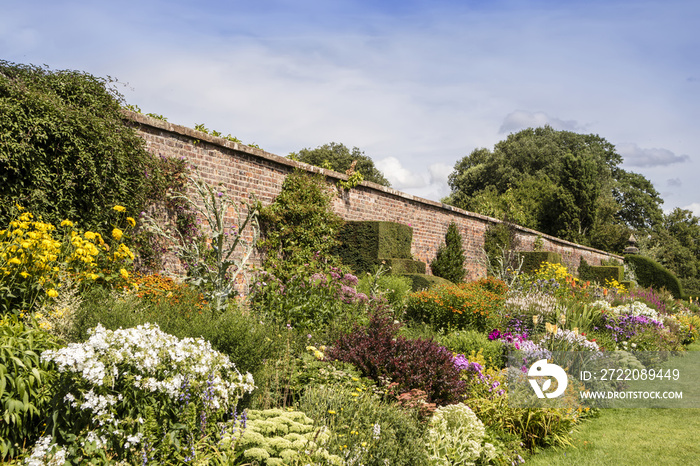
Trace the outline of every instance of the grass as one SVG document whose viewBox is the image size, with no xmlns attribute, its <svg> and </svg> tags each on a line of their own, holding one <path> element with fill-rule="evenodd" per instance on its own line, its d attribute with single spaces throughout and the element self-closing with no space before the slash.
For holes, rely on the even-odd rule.
<svg viewBox="0 0 700 466">
<path fill-rule="evenodd" d="M 601 409 L 600 415 L 581 424 L 573 436 L 574 447 L 547 450 L 530 457 L 525 464 L 532 465 L 642 465 L 684 465 L 697 464 L 700 457 L 700 445 L 697 441 L 697 432 L 700 432 L 700 409 Z M 691 351 L 700 351 L 700 342 L 695 342 L 687 348 Z M 700 379 L 693 377 L 696 382 Z"/>
</svg>

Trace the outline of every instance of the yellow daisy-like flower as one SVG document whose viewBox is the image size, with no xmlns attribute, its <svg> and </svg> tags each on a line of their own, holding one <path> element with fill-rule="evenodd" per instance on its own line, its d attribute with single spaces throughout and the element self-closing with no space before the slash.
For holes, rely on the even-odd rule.
<svg viewBox="0 0 700 466">
<path fill-rule="evenodd" d="M 124 279 L 128 279 L 129 278 L 129 274 L 127 270 L 123 268 L 121 269 L 120 270 L 120 274 Z"/>
<path fill-rule="evenodd" d="M 126 208 L 120 205 L 115 205 L 112 209 L 118 212 L 125 212 L 126 210 Z"/>
<path fill-rule="evenodd" d="M 96 234 L 95 233 L 90 231 L 86 231 L 84 234 L 85 239 L 88 240 L 93 240 L 96 238 Z"/>
<path fill-rule="evenodd" d="M 72 227 L 75 225 L 69 220 L 63 220 L 60 225 L 61 226 L 65 226 Z"/>
<path fill-rule="evenodd" d="M 17 265 L 21 264 L 21 260 L 19 258 L 15 257 L 14 257 L 7 261 L 11 264 L 13 264 Z"/>
<path fill-rule="evenodd" d="M 114 228 L 112 232 L 112 235 L 114 239 L 118 241 L 122 239 L 123 234 L 122 230 L 118 229 L 119 228 Z"/>
<path fill-rule="evenodd" d="M 47 294 L 49 297 L 54 298 L 58 296 L 58 292 L 54 288 L 50 288 L 52 289 L 47 290 Z"/>
<path fill-rule="evenodd" d="M 136 225 L 136 222 L 134 218 L 130 217 L 126 217 L 126 220 L 132 228 L 133 227 Z"/>
<path fill-rule="evenodd" d="M 30 274 L 28 272 L 24 271 L 19 274 L 24 278 L 27 278 Z"/>
<path fill-rule="evenodd" d="M 99 277 L 99 275 L 92 273 L 91 272 L 88 276 L 88 278 L 89 278 L 94 281 L 95 279 L 96 281 Z"/>
</svg>

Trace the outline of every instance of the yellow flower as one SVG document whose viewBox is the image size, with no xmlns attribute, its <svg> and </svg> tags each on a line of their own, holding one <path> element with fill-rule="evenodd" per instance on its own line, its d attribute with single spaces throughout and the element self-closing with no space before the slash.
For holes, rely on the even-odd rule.
<svg viewBox="0 0 700 466">
<path fill-rule="evenodd" d="M 20 274 L 23 278 L 27 278 L 30 274 L 25 271 L 21 272 Z"/>
<path fill-rule="evenodd" d="M 129 274 L 127 270 L 123 268 L 121 269 L 120 270 L 120 274 L 124 279 L 128 279 L 129 278 Z"/>
<path fill-rule="evenodd" d="M 125 212 L 126 210 L 126 208 L 120 205 L 115 205 L 112 209 L 118 212 Z"/>
<path fill-rule="evenodd" d="M 119 228 L 114 228 L 112 232 L 112 237 L 118 241 L 122 239 L 123 234 L 122 230 L 118 229 Z"/>
<path fill-rule="evenodd" d="M 90 231 L 86 231 L 84 234 L 85 239 L 89 240 L 93 240 L 96 238 L 96 234 L 95 233 Z"/>
<path fill-rule="evenodd" d="M 96 281 L 99 277 L 100 276 L 94 273 L 90 273 L 87 277 L 94 281 L 95 279 Z"/>
<path fill-rule="evenodd" d="M 335 414 L 337 413 L 333 410 L 328 410 L 328 413 L 331 414 Z"/>
<path fill-rule="evenodd" d="M 58 296 L 58 292 L 53 288 L 52 288 L 48 290 L 47 293 L 48 296 L 54 298 Z"/>
<path fill-rule="evenodd" d="M 14 264 L 18 265 L 21 264 L 21 260 L 15 256 L 8 261 L 10 264 Z"/>
<path fill-rule="evenodd" d="M 136 225 L 135 219 L 131 217 L 126 217 L 126 219 L 130 226 L 133 227 Z"/>
<path fill-rule="evenodd" d="M 68 220 L 63 220 L 60 225 L 61 226 L 65 226 L 72 227 L 74 226 L 73 222 L 72 222 Z"/>
</svg>

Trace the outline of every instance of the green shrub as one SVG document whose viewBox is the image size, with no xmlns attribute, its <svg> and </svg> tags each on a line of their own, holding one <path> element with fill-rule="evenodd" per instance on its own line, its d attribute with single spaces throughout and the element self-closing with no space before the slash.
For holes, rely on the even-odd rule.
<svg viewBox="0 0 700 466">
<path fill-rule="evenodd" d="M 539 269 L 543 263 L 549 263 L 558 264 L 562 263 L 561 255 L 557 253 L 545 251 L 526 251 L 518 253 L 522 260 L 521 272 L 526 273 L 533 273 Z"/>
<path fill-rule="evenodd" d="M 11 458 L 19 453 L 19 448 L 32 444 L 43 432 L 42 422 L 52 396 L 50 386 L 56 375 L 54 363 L 40 360 L 42 351 L 59 347 L 56 338 L 44 331 L 33 327 L 20 320 L 14 315 L 0 317 L 0 406 L 5 414 L 0 425 L 0 460 Z"/>
<path fill-rule="evenodd" d="M 360 279 L 357 285 L 357 291 L 371 297 L 373 296 L 385 298 L 392 309 L 401 310 L 405 307 L 407 295 L 411 290 L 412 281 L 406 276 L 379 273 L 374 275 L 368 273 Z"/>
<path fill-rule="evenodd" d="M 643 256 L 634 254 L 629 254 L 625 256 L 625 262 L 629 264 L 634 270 L 639 285 L 643 287 L 651 287 L 655 289 L 660 289 L 664 288 L 670 292 L 675 299 L 680 299 L 683 295 L 681 283 L 677 277 L 667 269 L 660 264 L 653 260 Z"/>
<path fill-rule="evenodd" d="M 352 392 L 332 386 L 309 388 L 299 402 L 298 408 L 318 423 L 330 429 L 332 436 L 327 448 L 331 453 L 339 456 L 348 464 L 363 464 L 368 466 L 401 465 L 419 466 L 428 464 L 423 438 L 423 430 L 416 414 L 399 409 L 396 405 L 383 402 L 375 395 L 367 391 L 360 392 L 356 391 Z"/>
<path fill-rule="evenodd" d="M 290 277 L 284 281 L 267 272 L 261 272 L 252 288 L 251 305 L 258 314 L 266 316 L 275 322 L 301 328 L 310 329 L 325 325 L 337 317 L 342 317 L 350 321 L 361 319 L 365 315 L 370 302 L 367 296 L 354 290 L 358 282 L 357 277 L 338 268 L 331 268 L 329 272 L 310 274 L 306 268 L 299 268 L 299 274 Z"/>
<path fill-rule="evenodd" d="M 454 283 L 462 282 L 466 273 L 464 267 L 465 259 L 462 238 L 455 222 L 451 222 L 448 227 L 445 238 L 445 243 L 440 245 L 435 258 L 430 264 L 433 275 L 446 279 Z"/>
<path fill-rule="evenodd" d="M 421 274 L 415 273 L 410 274 L 403 274 L 401 275 L 408 278 L 412 281 L 411 288 L 413 292 L 428 289 L 434 286 L 439 285 L 449 285 L 453 283 L 443 278 L 432 275 Z"/>
<path fill-rule="evenodd" d="M 280 194 L 276 197 L 273 203 L 259 210 L 259 216 L 262 238 L 258 245 L 264 254 L 263 267 L 270 273 L 284 281 L 297 274 L 300 267 L 310 270 L 309 276 L 315 272 L 327 270 L 331 266 L 339 265 L 337 258 L 329 253 L 338 245 L 337 234 L 344 221 L 331 209 L 332 195 L 323 176 L 310 174 L 300 170 L 296 170 L 285 178 Z M 316 271 L 308 266 L 316 266 Z"/>
<path fill-rule="evenodd" d="M 76 71 L 50 71 L 43 68 L 0 61 L 0 112 L 4 116 L 0 122 L 0 176 L 0 223 L 5 223 L 14 203 L 25 206 L 48 222 L 56 224 L 66 218 L 79 222 L 87 229 L 103 231 L 110 227 L 110 212 L 113 205 L 124 205 L 129 213 L 145 211 L 153 173 L 158 171 L 158 161 L 145 148 L 145 141 L 124 121 L 120 105 L 124 100 L 109 80 Z"/>
<path fill-rule="evenodd" d="M 485 361 L 492 367 L 502 368 L 505 364 L 505 357 L 504 346 L 502 342 L 498 340 L 491 340 L 482 332 L 471 330 L 457 330 L 437 337 L 437 341 L 454 353 L 459 353 L 469 357 L 472 353 L 476 354 L 482 351 L 482 355 Z"/>
<path fill-rule="evenodd" d="M 483 423 L 492 431 L 517 435 L 520 439 L 520 446 L 532 451 L 545 447 L 564 447 L 571 446 L 571 436 L 572 430 L 582 415 L 576 408 L 571 409 L 537 408 L 522 408 L 516 407 L 509 403 L 508 397 L 496 397 L 494 398 L 475 398 L 469 400 L 469 406 Z M 514 449 L 518 449 L 517 444 Z"/>
<path fill-rule="evenodd" d="M 407 317 L 415 321 L 428 323 L 437 329 L 472 329 L 480 331 L 490 330 L 492 326 L 489 320 L 497 317 L 496 310 L 503 304 L 505 299 L 504 295 L 495 293 L 486 289 L 491 285 L 485 285 L 478 281 L 456 285 L 442 285 L 410 295 L 407 308 Z"/>
<path fill-rule="evenodd" d="M 578 270 L 578 278 L 582 281 L 589 281 L 604 285 L 609 281 L 615 280 L 621 283 L 624 279 L 624 267 L 620 265 L 600 266 L 589 266 L 582 257 Z"/>
</svg>

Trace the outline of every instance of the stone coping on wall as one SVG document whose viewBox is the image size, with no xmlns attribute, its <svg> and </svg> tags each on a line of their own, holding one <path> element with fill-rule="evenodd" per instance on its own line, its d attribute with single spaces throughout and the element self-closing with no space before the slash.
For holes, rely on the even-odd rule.
<svg viewBox="0 0 700 466">
<path fill-rule="evenodd" d="M 309 172 L 318 173 L 326 177 L 338 180 L 347 180 L 349 175 L 297 161 L 223 138 L 214 136 L 194 129 L 172 123 L 143 114 L 122 109 L 123 114 L 126 120 L 137 124 L 151 127 L 197 140 L 202 141 L 234 151 L 241 152 L 274 163 L 287 166 L 293 169 L 298 168 Z M 497 224 L 503 222 L 499 219 L 464 210 L 453 206 L 419 197 L 388 187 L 363 180 L 360 185 L 371 190 L 379 191 L 391 196 L 407 200 L 415 203 L 449 211 L 460 216 L 479 219 L 483 222 Z M 623 260 L 623 256 L 618 255 L 568 241 L 518 225 L 514 225 L 516 229 L 522 233 L 541 237 L 552 243 L 575 248 L 581 250 L 606 255 L 619 260 Z"/>
</svg>

